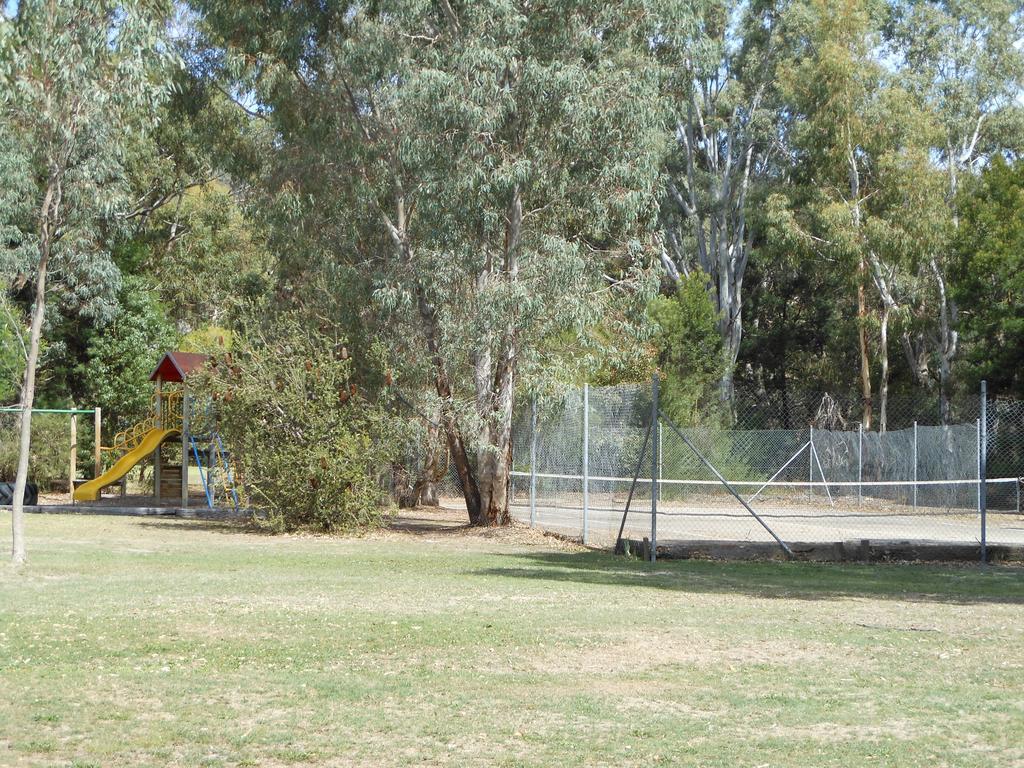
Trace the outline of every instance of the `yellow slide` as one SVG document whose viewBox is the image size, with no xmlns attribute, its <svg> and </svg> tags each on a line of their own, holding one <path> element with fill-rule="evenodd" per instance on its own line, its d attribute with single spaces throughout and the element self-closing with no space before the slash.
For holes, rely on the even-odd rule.
<svg viewBox="0 0 1024 768">
<path fill-rule="evenodd" d="M 102 488 L 118 481 L 133 467 L 151 454 L 161 444 L 168 439 L 180 435 L 180 429 L 152 429 L 143 436 L 141 441 L 137 446 L 120 457 L 112 467 L 100 476 L 81 485 L 75 489 L 73 496 L 76 501 L 94 501 L 98 499 Z"/>
</svg>

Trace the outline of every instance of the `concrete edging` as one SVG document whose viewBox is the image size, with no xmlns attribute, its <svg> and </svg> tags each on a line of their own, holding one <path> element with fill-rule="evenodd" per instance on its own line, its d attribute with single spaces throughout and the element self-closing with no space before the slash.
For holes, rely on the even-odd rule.
<svg viewBox="0 0 1024 768">
<path fill-rule="evenodd" d="M 251 519 L 254 514 L 252 510 L 227 508 L 214 508 L 200 507 L 196 508 L 141 506 L 132 507 L 73 505 L 54 504 L 26 506 L 24 511 L 35 514 L 61 514 L 160 517 L 170 517 L 186 519 L 219 520 L 240 520 Z"/>
<path fill-rule="evenodd" d="M 797 560 L 819 562 L 875 562 L 898 561 L 938 562 L 979 562 L 981 558 L 980 544 L 976 542 L 950 542 L 919 540 L 862 539 L 833 542 L 787 542 Z M 658 544 L 657 557 L 668 559 L 776 560 L 787 559 L 775 542 L 744 542 L 713 540 L 699 541 L 663 541 Z M 1024 545 L 987 544 L 987 562 L 1024 562 Z M 628 540 L 630 552 L 643 553 L 646 541 Z"/>
</svg>

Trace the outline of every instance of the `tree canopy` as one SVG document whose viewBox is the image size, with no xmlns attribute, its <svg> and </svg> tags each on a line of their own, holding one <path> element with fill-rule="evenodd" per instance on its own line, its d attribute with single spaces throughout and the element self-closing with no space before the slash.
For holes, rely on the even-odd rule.
<svg viewBox="0 0 1024 768">
<path fill-rule="evenodd" d="M 278 347 L 287 358 L 333 338 L 347 353 L 330 376 L 354 386 L 374 419 L 346 423 L 345 446 L 357 445 L 360 429 L 407 447 L 371 453 L 392 467 L 374 480 L 421 491 L 450 460 L 474 524 L 507 522 L 515 405 L 569 383 L 634 381 L 661 372 L 667 408 L 687 423 L 727 422 L 750 403 L 773 403 L 792 427 L 797 403 L 826 391 L 851 404 L 843 416 L 872 429 L 888 429 L 890 397 L 915 397 L 952 422 L 957 398 L 986 377 L 996 393 L 1024 394 L 1019 368 L 1024 331 L 1021 273 L 1024 167 L 1024 13 L 1014 0 L 753 0 L 627 0 L 622 3 L 429 0 L 305 3 L 205 0 L 162 4 L 92 0 L 20 0 L 0 23 L 0 396 L 5 402 L 102 405 L 115 426 L 142 418 L 149 365 L 164 348 L 180 345 L 223 354 L 235 343 L 254 362 Z M 300 518 L 318 520 L 326 493 L 312 489 Z M 247 379 L 246 397 L 258 397 L 260 381 Z M 311 419 L 307 428 L 329 432 L 330 421 Z M 359 485 L 360 504 L 374 495 Z"/>
</svg>

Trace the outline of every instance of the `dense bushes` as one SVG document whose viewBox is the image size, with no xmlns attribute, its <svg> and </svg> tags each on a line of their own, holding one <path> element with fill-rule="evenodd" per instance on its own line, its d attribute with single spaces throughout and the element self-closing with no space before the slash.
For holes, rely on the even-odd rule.
<svg viewBox="0 0 1024 768">
<path fill-rule="evenodd" d="M 70 417 L 62 414 L 36 414 L 32 415 L 32 437 L 28 479 L 39 486 L 40 491 L 67 491 L 69 478 L 70 426 Z M 16 413 L 2 413 L 0 417 L 0 481 L 14 481 L 17 467 L 19 442 Z M 78 468 L 91 468 L 92 444 L 92 433 L 91 424 L 84 424 L 85 419 L 79 418 L 78 444 L 79 448 Z"/>
<path fill-rule="evenodd" d="M 721 338 L 716 326 L 716 310 L 705 289 L 708 278 L 704 273 L 695 272 L 682 278 L 675 293 L 668 297 L 659 296 L 650 305 L 649 313 L 657 328 L 654 341 L 658 351 L 658 363 L 662 374 L 661 409 L 680 425 L 714 424 L 720 417 L 720 399 L 717 387 L 725 368 Z"/>
<path fill-rule="evenodd" d="M 397 443 L 394 419 L 360 392 L 352 377 L 352 362 L 345 344 L 304 328 L 298 323 L 280 322 L 271 339 L 263 335 L 236 338 L 232 351 L 216 356 L 198 382 L 208 396 L 249 505 L 265 513 L 271 526 L 281 531 L 307 527 L 328 531 L 373 524 L 381 518 L 387 496 L 380 479 L 388 472 Z"/>
</svg>

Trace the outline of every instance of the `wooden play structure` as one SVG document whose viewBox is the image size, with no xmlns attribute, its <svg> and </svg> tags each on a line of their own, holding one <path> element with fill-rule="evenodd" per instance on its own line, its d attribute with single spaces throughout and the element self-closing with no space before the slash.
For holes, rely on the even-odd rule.
<svg viewBox="0 0 1024 768">
<path fill-rule="evenodd" d="M 153 489 L 157 503 L 178 502 L 183 509 L 189 506 L 188 482 L 190 461 L 194 461 L 199 473 L 208 506 L 214 508 L 218 499 L 218 488 L 222 489 L 225 500 L 237 509 L 238 501 L 228 455 L 217 432 L 208 429 L 205 434 L 192 434 L 193 404 L 188 391 L 188 375 L 204 365 L 209 356 L 173 350 L 165 354 L 149 377 L 155 384 L 152 412 L 144 420 L 115 435 L 111 445 L 102 449 L 119 456 L 110 468 L 74 489 L 74 500 L 85 502 L 99 500 L 103 488 L 121 481 L 133 467 L 151 458 L 153 466 Z M 181 443 L 180 461 L 167 463 L 162 448 L 169 443 Z"/>
</svg>

